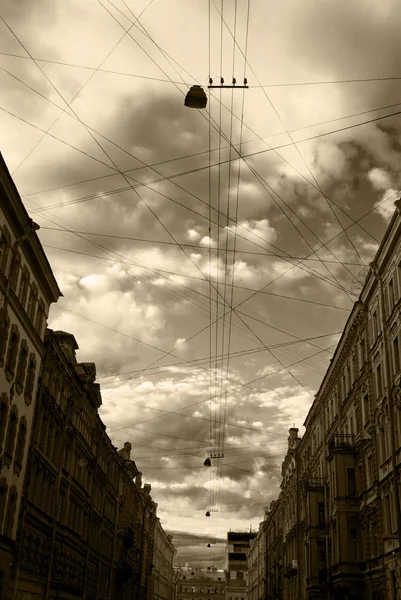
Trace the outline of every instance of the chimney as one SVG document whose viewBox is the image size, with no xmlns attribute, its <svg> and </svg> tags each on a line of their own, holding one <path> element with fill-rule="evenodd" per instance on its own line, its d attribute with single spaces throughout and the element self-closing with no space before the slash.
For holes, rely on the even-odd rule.
<svg viewBox="0 0 401 600">
<path fill-rule="evenodd" d="M 296 445 L 296 441 L 298 440 L 298 433 L 299 429 L 294 427 L 289 429 L 288 445 L 288 449 L 294 449 Z"/>
<path fill-rule="evenodd" d="M 130 459 L 131 453 L 131 449 L 132 447 L 130 442 L 125 442 L 124 445 L 123 449 L 122 449 L 118 451 L 118 455 L 122 457 L 125 461 L 129 461 Z"/>
</svg>

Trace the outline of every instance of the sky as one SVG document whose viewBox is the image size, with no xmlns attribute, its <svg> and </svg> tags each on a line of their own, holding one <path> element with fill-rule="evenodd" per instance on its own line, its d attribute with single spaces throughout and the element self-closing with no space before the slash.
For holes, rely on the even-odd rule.
<svg viewBox="0 0 401 600">
<path fill-rule="evenodd" d="M 74 333 L 79 346 L 78 361 L 95 361 L 103 400 L 100 414 L 116 447 L 132 443 L 132 456 L 152 490 L 163 527 L 174 536 L 177 563 L 224 566 L 224 540 L 228 530 L 257 530 L 266 506 L 278 496 L 281 470 L 290 426 L 303 431 L 303 424 L 365 275 L 399 196 L 401 145 L 400 3 L 395 0 L 374 1 L 286 0 L 275 4 L 261 0 L 70 0 L 2 1 L 0 11 L 0 148 L 29 214 L 40 226 L 39 236 L 64 296 L 50 311 L 49 328 Z M 184 107 L 185 95 L 192 84 L 203 86 L 209 99 L 205 111 Z M 240 86 L 246 77 L 249 88 L 207 89 L 209 80 Z M 215 456 L 209 468 L 202 465 L 206 457 Z"/>
</svg>

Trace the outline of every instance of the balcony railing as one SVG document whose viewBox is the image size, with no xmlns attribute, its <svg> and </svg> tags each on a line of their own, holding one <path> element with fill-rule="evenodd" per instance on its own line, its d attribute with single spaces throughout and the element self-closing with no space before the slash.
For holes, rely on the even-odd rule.
<svg viewBox="0 0 401 600">
<path fill-rule="evenodd" d="M 353 452 L 355 449 L 355 436 L 352 434 L 334 434 L 330 440 L 328 444 L 328 448 L 329 452 L 338 451 L 342 451 Z"/>
</svg>

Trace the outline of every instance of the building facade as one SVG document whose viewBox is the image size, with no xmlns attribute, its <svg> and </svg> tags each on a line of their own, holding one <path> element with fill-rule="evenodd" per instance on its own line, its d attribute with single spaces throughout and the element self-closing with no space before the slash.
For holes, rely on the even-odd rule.
<svg viewBox="0 0 401 600">
<path fill-rule="evenodd" d="M 36 233 L 37 227 L 28 216 L 2 157 L 0 153 L 0 598 L 10 591 L 12 573 L 9 567 L 16 547 L 18 517 L 26 472 L 29 441 L 32 430 L 38 379 L 44 352 L 44 339 L 47 319 L 50 305 L 60 297 L 61 293 Z"/>
<path fill-rule="evenodd" d="M 142 485 L 141 475 L 131 457 L 131 447 L 128 443 L 119 451 L 114 447 L 98 414 L 101 403 L 100 386 L 95 382 L 96 371 L 94 363 L 78 363 L 75 354 L 78 347 L 74 336 L 65 332 L 46 330 L 45 353 L 40 374 L 32 437 L 17 535 L 18 549 L 15 555 L 12 594 L 4 596 L 5 600 L 21 600 L 26 597 L 32 600 L 69 599 L 81 598 L 103 600 L 150 600 L 153 596 L 152 576 L 157 505 L 151 500 L 149 484 Z"/>
<path fill-rule="evenodd" d="M 267 599 L 277 598 L 306 600 L 313 599 L 395 600 L 401 597 L 401 519 L 400 496 L 401 430 L 401 364 L 400 355 L 401 319 L 401 201 L 398 200 L 395 212 L 368 272 L 362 291 L 352 310 L 334 354 L 304 424 L 305 432 L 301 440 L 296 429 L 290 430 L 289 448 L 283 463 L 281 492 L 277 501 L 272 504 L 266 518 L 267 570 Z"/>
<path fill-rule="evenodd" d="M 257 532 L 227 532 L 226 557 L 226 570 L 227 574 L 226 595 L 226 600 L 247 600 L 248 588 L 248 571 L 247 554 L 250 548 L 251 541 L 257 536 Z"/>
</svg>

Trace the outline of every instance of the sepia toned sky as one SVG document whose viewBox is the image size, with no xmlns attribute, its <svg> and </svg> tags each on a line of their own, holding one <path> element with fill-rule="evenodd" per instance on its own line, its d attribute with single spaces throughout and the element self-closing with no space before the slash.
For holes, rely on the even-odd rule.
<svg viewBox="0 0 401 600">
<path fill-rule="evenodd" d="M 277 4 L 260 0 L 64 0 L 2 1 L 0 9 L 0 147 L 30 216 L 41 225 L 39 235 L 64 296 L 50 312 L 49 327 L 74 333 L 79 345 L 78 360 L 96 362 L 103 399 L 101 416 L 116 447 L 130 440 L 134 460 L 151 486 L 163 527 L 174 535 L 178 561 L 222 566 L 226 531 L 257 529 L 268 503 L 277 497 L 289 426 L 300 430 L 364 277 L 364 267 L 372 258 L 399 196 L 401 145 L 400 3 L 396 1 L 283 0 Z M 190 84 L 207 86 L 210 71 L 214 84 L 247 78 L 250 89 L 211 89 L 206 111 L 196 111 L 183 105 Z M 211 451 L 224 456 L 207 469 L 202 463 Z M 204 513 L 213 507 L 210 520 Z"/>
</svg>

